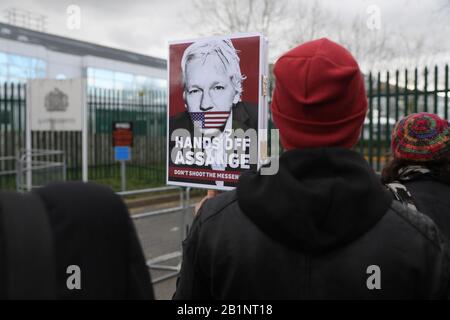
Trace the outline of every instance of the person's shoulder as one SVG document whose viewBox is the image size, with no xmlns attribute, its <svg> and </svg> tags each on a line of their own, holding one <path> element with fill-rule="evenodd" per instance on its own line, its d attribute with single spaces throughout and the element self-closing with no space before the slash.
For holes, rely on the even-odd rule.
<svg viewBox="0 0 450 320">
<path fill-rule="evenodd" d="M 56 182 L 35 190 L 45 204 L 51 220 L 58 224 L 62 223 L 65 225 L 78 225 L 84 223 L 88 223 L 90 229 L 85 232 L 95 232 L 97 237 L 111 229 L 115 232 L 120 232 L 129 221 L 129 214 L 127 208 L 120 196 L 115 193 L 112 189 L 106 186 L 91 182 L 87 183 L 79 182 Z M 106 218 L 107 224 L 103 222 Z"/>
<path fill-rule="evenodd" d="M 199 217 L 202 223 L 204 223 L 208 221 L 212 218 L 220 214 L 224 214 L 230 210 L 235 210 L 237 205 L 237 199 L 236 190 L 232 190 L 221 193 L 216 196 L 205 201 L 199 211 Z"/>
<path fill-rule="evenodd" d="M 406 180 L 401 182 L 406 186 L 413 186 L 419 189 L 423 189 L 425 192 L 429 192 L 430 188 L 438 190 L 450 190 L 450 180 L 437 176 L 429 174 L 423 174 L 425 175 L 418 176 L 413 179 Z"/>
<path fill-rule="evenodd" d="M 426 215 L 414 209 L 410 208 L 398 201 L 393 201 L 388 211 L 388 212 L 400 218 L 405 224 L 409 226 L 412 231 L 417 234 L 425 240 L 435 246 L 440 248 L 445 241 L 439 229 L 433 220 Z"/>
</svg>

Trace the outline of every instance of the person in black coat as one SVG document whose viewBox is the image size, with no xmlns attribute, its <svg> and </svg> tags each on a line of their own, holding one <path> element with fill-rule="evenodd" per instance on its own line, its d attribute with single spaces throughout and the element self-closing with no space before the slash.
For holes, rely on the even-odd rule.
<svg viewBox="0 0 450 320">
<path fill-rule="evenodd" d="M 132 299 L 155 299 L 149 272 L 134 226 L 127 209 L 120 197 L 107 187 L 91 183 L 68 182 L 66 183 L 54 183 L 27 193 L 0 192 L 0 299 L 59 299 L 63 300 Z"/>
<path fill-rule="evenodd" d="M 276 85 L 271 106 L 274 121 L 279 130 L 282 144 L 286 151 L 281 155 L 278 172 L 274 175 L 263 175 L 260 171 L 241 174 L 236 190 L 222 193 L 205 201 L 198 211 L 189 235 L 183 244 L 183 264 L 173 299 L 443 299 L 448 297 L 450 280 L 447 245 L 433 221 L 421 213 L 401 205 L 382 184 L 362 156 L 351 150 L 358 140 L 367 109 L 363 78 L 356 62 L 349 52 L 339 45 L 326 39 L 319 39 L 296 47 L 279 58 L 275 66 Z"/>
<path fill-rule="evenodd" d="M 392 157 L 383 169 L 382 174 L 382 181 L 391 187 L 399 184 L 409 192 L 409 202 L 415 206 L 418 210 L 427 215 L 435 222 L 445 236 L 450 240 L 450 136 L 449 123 L 437 115 L 428 113 L 410 114 L 398 122 L 392 133 Z"/>
</svg>

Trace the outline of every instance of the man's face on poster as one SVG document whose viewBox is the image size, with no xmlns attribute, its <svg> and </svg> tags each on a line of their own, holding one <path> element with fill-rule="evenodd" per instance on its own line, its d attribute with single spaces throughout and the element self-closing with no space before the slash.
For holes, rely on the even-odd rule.
<svg viewBox="0 0 450 320">
<path fill-rule="evenodd" d="M 233 85 L 229 75 L 228 75 L 222 62 L 217 55 L 213 54 L 208 56 L 205 60 L 201 59 L 194 59 L 189 61 L 186 66 L 185 101 L 189 112 L 230 112 L 237 93 Z"/>
</svg>

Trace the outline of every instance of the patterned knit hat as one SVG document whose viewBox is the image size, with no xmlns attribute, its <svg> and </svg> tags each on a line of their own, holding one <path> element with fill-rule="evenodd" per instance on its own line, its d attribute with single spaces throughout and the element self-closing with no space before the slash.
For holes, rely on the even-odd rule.
<svg viewBox="0 0 450 320">
<path fill-rule="evenodd" d="M 436 114 L 424 113 L 411 114 L 404 118 L 396 124 L 392 133 L 392 144 L 391 148 L 395 158 L 421 162 L 440 159 L 450 155 L 450 135 L 449 122 L 442 119 Z"/>
</svg>

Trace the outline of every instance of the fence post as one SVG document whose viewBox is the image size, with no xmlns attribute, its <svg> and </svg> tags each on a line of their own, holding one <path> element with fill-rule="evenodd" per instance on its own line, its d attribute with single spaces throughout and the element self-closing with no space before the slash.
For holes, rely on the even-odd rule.
<svg viewBox="0 0 450 320">
<path fill-rule="evenodd" d="M 438 69 L 437 65 L 435 65 L 434 72 L 434 113 L 437 114 L 438 114 Z"/>
<path fill-rule="evenodd" d="M 390 125 L 390 75 L 389 71 L 387 71 L 386 80 L 386 131 L 385 135 L 386 141 L 386 147 L 388 151 L 390 148 L 390 134 L 391 130 Z"/>
<path fill-rule="evenodd" d="M 31 161 L 32 163 L 31 155 L 32 144 L 31 121 L 31 111 L 28 103 L 26 110 L 26 147 L 25 151 L 26 157 L 26 170 L 25 168 L 26 176 L 26 188 L 29 192 L 30 191 L 32 187 L 32 180 Z M 31 102 L 31 89 L 30 82 L 29 80 L 27 87 L 27 102 Z"/>
<path fill-rule="evenodd" d="M 429 68 L 425 67 L 424 74 L 425 79 L 424 88 L 424 111 L 427 112 L 428 112 L 428 69 Z"/>
<path fill-rule="evenodd" d="M 126 162 L 122 160 L 121 162 L 120 160 L 121 174 L 121 191 L 126 191 Z"/>
<path fill-rule="evenodd" d="M 87 84 L 85 79 L 81 79 L 82 95 L 82 117 L 83 115 L 82 124 L 82 179 L 83 183 L 88 181 L 88 123 L 88 118 L 87 95 Z"/>
<path fill-rule="evenodd" d="M 448 121 L 449 120 L 448 107 L 448 101 L 449 83 L 449 67 L 447 64 L 445 67 L 445 97 L 444 106 L 445 112 L 444 110 L 445 117 Z"/>
<path fill-rule="evenodd" d="M 186 234 L 186 229 L 185 231 L 186 225 L 186 215 L 189 208 L 189 198 L 190 189 L 189 187 L 185 188 L 183 187 L 181 192 L 182 196 L 182 209 L 180 215 L 180 241 L 181 251 L 182 253 L 182 248 L 181 243 L 185 240 Z"/>
<path fill-rule="evenodd" d="M 414 113 L 417 113 L 418 111 L 418 71 L 417 66 L 414 70 Z"/>
<path fill-rule="evenodd" d="M 408 105 L 408 71 L 409 70 L 405 69 L 405 74 L 404 91 L 404 116 L 406 116 L 407 115 L 409 110 Z M 414 91 L 417 92 L 417 90 Z"/>
<path fill-rule="evenodd" d="M 397 69 L 395 74 L 396 76 L 395 93 L 395 109 L 396 107 L 395 114 L 395 121 L 397 122 L 399 118 L 399 72 Z"/>
<path fill-rule="evenodd" d="M 372 152 L 373 142 L 373 106 L 372 77 L 372 72 L 370 72 L 369 75 L 369 95 L 368 93 L 369 99 L 369 136 L 368 149 L 368 153 L 369 163 L 372 168 L 373 166 Z"/>
<path fill-rule="evenodd" d="M 381 115 L 382 111 L 381 104 L 381 72 L 378 72 L 377 77 L 377 111 L 378 109 L 377 116 L 377 149 L 376 157 L 377 155 L 376 164 L 376 170 L 379 171 L 380 169 L 381 148 Z"/>
</svg>

